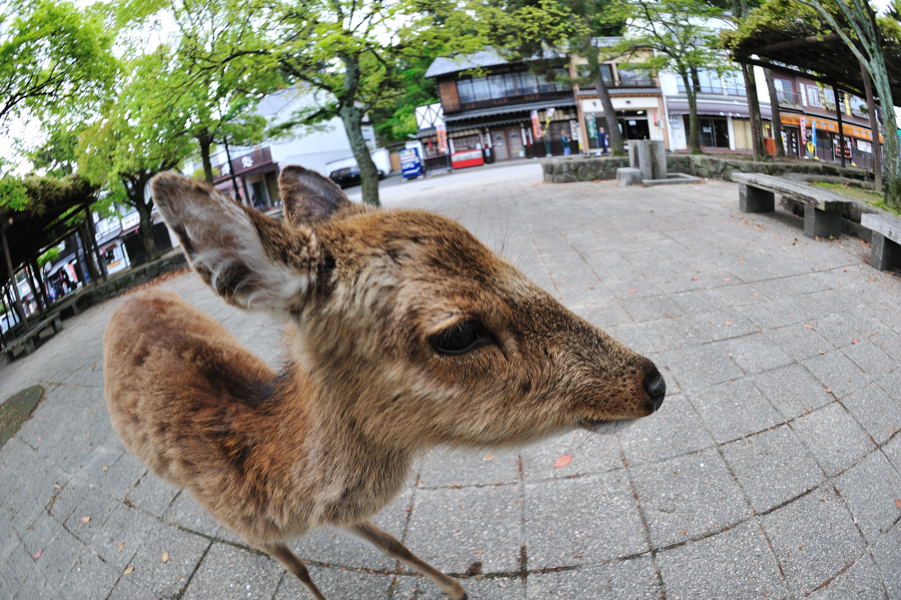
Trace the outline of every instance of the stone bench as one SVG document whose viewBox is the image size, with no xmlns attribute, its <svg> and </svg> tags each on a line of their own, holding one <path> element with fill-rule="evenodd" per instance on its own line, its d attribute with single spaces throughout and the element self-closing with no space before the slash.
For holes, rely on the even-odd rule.
<svg viewBox="0 0 901 600">
<path fill-rule="evenodd" d="M 33 325 L 23 333 L 11 340 L 6 346 L 5 351 L 10 362 L 19 354 L 28 355 L 36 349 L 35 340 L 38 339 L 41 333 L 48 329 L 52 329 L 54 334 L 62 330 L 62 322 L 59 313 L 54 312 L 39 322 Z"/>
<path fill-rule="evenodd" d="M 848 198 L 839 194 L 801 182 L 764 174 L 733 172 L 730 179 L 740 185 L 740 211 L 748 213 L 774 212 L 775 206 L 774 198 L 776 193 L 804 204 L 804 235 L 814 238 L 837 237 L 841 234 L 842 224 L 842 212 L 850 207 L 852 203 Z"/>
<path fill-rule="evenodd" d="M 901 268 L 901 219 L 883 214 L 868 214 L 861 215 L 861 225 L 871 231 L 871 251 L 870 264 L 877 269 L 884 270 L 896 267 Z"/>
</svg>

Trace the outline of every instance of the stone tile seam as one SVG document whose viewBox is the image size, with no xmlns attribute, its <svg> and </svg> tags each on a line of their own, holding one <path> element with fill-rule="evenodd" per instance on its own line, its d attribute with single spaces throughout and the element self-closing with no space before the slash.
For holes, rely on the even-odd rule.
<svg viewBox="0 0 901 600">
<path fill-rule="evenodd" d="M 200 568 L 213 545 L 214 541 L 209 541 L 200 558 L 195 564 L 193 569 L 184 584 L 174 597 L 174 600 L 181 600 L 188 589 L 195 575 Z"/>
</svg>

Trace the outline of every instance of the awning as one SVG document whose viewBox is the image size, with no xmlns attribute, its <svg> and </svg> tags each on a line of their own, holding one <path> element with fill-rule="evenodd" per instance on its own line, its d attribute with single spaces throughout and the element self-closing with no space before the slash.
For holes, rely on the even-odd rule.
<svg viewBox="0 0 901 600">
<path fill-rule="evenodd" d="M 749 112 L 746 100 L 724 101 L 719 101 L 699 100 L 697 103 L 697 111 L 699 116 L 728 116 L 742 118 L 749 118 Z M 667 109 L 669 114 L 689 114 L 689 109 L 687 100 L 667 100 Z M 771 119 L 771 111 L 769 106 L 761 104 L 761 115 L 763 119 Z"/>
<path fill-rule="evenodd" d="M 542 110 L 550 108 L 558 108 L 575 107 L 575 99 L 571 97 L 553 100 L 513 105 L 508 105 L 479 109 L 446 115 L 445 119 L 448 124 L 460 121 L 477 119 L 487 117 L 492 117 L 496 115 L 516 113 L 521 112 L 528 113 L 533 110 Z"/>
</svg>

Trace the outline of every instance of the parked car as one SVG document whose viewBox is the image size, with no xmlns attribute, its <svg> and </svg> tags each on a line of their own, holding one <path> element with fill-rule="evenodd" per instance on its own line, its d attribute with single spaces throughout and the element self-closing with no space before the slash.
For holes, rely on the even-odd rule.
<svg viewBox="0 0 901 600">
<path fill-rule="evenodd" d="M 329 175 L 330 178 L 342 188 L 349 187 L 362 184 L 361 183 L 360 169 L 356 166 L 348 166 L 332 171 Z M 378 173 L 379 180 L 383 179 L 385 175 L 383 171 L 379 168 Z"/>
<path fill-rule="evenodd" d="M 342 188 L 348 187 L 356 185 L 360 185 L 361 181 L 360 172 L 359 168 L 355 166 L 351 166 L 334 170 L 329 175 L 330 178 Z"/>
</svg>

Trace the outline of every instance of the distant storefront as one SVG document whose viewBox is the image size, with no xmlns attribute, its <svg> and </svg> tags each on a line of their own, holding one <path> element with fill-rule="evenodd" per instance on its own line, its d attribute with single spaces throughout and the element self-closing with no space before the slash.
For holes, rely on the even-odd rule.
<svg viewBox="0 0 901 600">
<path fill-rule="evenodd" d="M 264 210 L 279 205 L 278 185 L 279 165 L 273 161 L 270 148 L 267 146 L 235 158 L 228 162 L 217 165 L 213 171 L 220 174 L 214 178 L 214 186 L 217 190 L 230 196 L 249 206 Z"/>
</svg>

